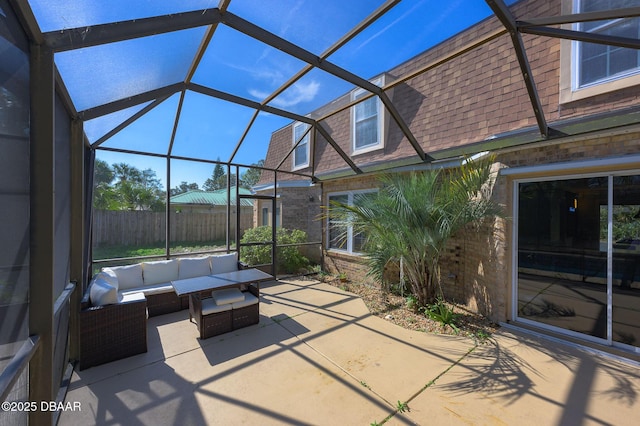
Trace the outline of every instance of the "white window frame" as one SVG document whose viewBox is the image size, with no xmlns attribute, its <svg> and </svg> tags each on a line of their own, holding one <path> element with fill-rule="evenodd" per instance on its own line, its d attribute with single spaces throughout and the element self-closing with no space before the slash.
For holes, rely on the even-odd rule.
<svg viewBox="0 0 640 426">
<path fill-rule="evenodd" d="M 298 145 L 293 151 L 292 156 L 293 165 L 292 170 L 297 170 L 305 168 L 309 166 L 310 154 L 310 137 L 311 131 L 309 131 L 302 139 Z M 295 145 L 297 141 L 296 134 L 296 128 L 303 128 L 302 133 L 306 132 L 310 125 L 306 123 L 300 122 L 295 122 L 292 128 L 292 145 Z M 304 147 L 306 154 L 306 162 L 298 164 L 297 160 L 296 151 L 302 147 Z"/>
<path fill-rule="evenodd" d="M 330 232 L 330 218 L 328 216 L 326 222 L 326 247 L 328 251 L 334 252 L 345 253 L 359 256 L 363 253 L 353 250 L 354 240 L 354 234 L 352 226 L 347 225 L 346 247 L 341 248 L 331 247 Z M 327 208 L 331 207 L 330 201 L 332 197 L 347 195 L 347 204 L 352 206 L 354 201 L 354 197 L 359 194 L 372 193 L 378 193 L 377 187 L 372 189 L 368 189 L 345 191 L 327 193 Z"/>
<path fill-rule="evenodd" d="M 560 61 L 560 103 L 564 104 L 596 96 L 601 94 L 623 89 L 638 85 L 640 85 L 640 67 L 595 81 L 591 82 L 579 87 L 578 84 L 580 68 L 579 57 L 581 45 L 579 41 L 561 40 Z M 562 10 L 562 14 L 579 13 L 580 9 L 579 0 L 564 0 Z M 579 30 L 578 24 L 562 26 L 564 28 L 574 30 Z"/>
<path fill-rule="evenodd" d="M 361 147 L 356 147 L 356 110 L 361 103 L 354 105 L 351 109 L 351 130 L 352 150 L 352 154 L 359 154 L 369 152 L 380 149 L 384 147 L 384 115 L 385 109 L 380 98 L 374 95 L 376 102 L 377 109 L 376 113 L 377 121 L 377 141 L 375 144 L 371 144 Z M 351 100 L 354 101 L 360 96 L 369 92 L 361 88 L 351 92 Z M 384 77 L 380 77 L 372 81 L 373 84 L 380 86 L 384 85 Z"/>
</svg>

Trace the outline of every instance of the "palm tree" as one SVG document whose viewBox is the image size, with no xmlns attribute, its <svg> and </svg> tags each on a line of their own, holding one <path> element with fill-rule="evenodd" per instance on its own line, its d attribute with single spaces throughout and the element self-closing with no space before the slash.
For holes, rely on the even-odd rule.
<svg viewBox="0 0 640 426">
<path fill-rule="evenodd" d="M 490 199 L 493 157 L 486 157 L 480 160 L 466 159 L 459 168 L 448 170 L 442 169 L 382 176 L 381 187 L 377 195 L 365 194 L 354 197 L 354 204 L 332 203 L 327 212 L 333 223 L 339 223 L 344 231 L 350 224 L 354 235 L 361 233 L 364 237 L 363 249 L 369 269 L 369 275 L 380 283 L 385 283 L 385 272 L 390 265 L 402 263 L 404 275 L 420 305 L 424 306 L 444 297 L 439 278 L 439 261 L 449 239 L 468 224 L 477 223 L 483 218 L 500 215 L 500 207 Z"/>
</svg>

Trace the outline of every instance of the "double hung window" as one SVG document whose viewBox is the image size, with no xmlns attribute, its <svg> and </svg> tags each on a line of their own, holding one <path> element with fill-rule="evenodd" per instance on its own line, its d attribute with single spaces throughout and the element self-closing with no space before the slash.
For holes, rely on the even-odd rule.
<svg viewBox="0 0 640 426">
<path fill-rule="evenodd" d="M 293 170 L 304 168 L 309 166 L 309 153 L 310 139 L 309 124 L 299 122 L 294 124 L 293 129 L 293 144 L 298 143 L 293 153 Z"/>
<path fill-rule="evenodd" d="M 574 81 L 573 88 L 578 89 L 633 75 L 640 71 L 640 50 L 585 42 L 575 42 L 574 57 Z M 629 18 L 603 21 L 586 22 L 577 24 L 577 30 L 596 34 L 638 39 L 640 32 L 640 18 Z M 640 0 L 577 0 L 574 4 L 574 13 L 592 12 L 629 7 L 640 6 Z"/>
<path fill-rule="evenodd" d="M 383 126 L 382 113 L 383 109 L 381 102 L 377 96 L 372 96 L 363 100 L 355 105 L 352 110 L 352 147 L 353 153 L 357 153 L 366 152 L 383 147 Z M 370 93 L 362 89 L 353 92 L 352 96 L 352 100 L 356 100 L 366 97 Z M 375 84 L 382 84 L 382 78 L 372 82 Z"/>
<path fill-rule="evenodd" d="M 327 234 L 328 248 L 348 252 L 346 253 L 358 254 L 362 252 L 365 241 L 365 236 L 361 232 L 357 232 L 348 222 L 332 216 L 329 214 L 327 229 Z M 350 206 L 357 206 L 361 203 L 368 197 L 375 195 L 378 190 L 363 190 L 361 191 L 353 191 L 341 193 L 330 194 L 328 198 L 330 208 L 335 204 L 332 203 L 339 203 Z"/>
</svg>

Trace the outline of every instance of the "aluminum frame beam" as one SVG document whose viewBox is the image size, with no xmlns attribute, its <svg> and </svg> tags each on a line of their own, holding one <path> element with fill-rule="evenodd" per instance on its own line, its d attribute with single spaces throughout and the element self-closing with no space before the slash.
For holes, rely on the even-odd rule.
<svg viewBox="0 0 640 426">
<path fill-rule="evenodd" d="M 231 13 L 227 12 L 221 16 L 221 22 L 229 27 L 288 54 L 312 66 L 322 70 L 332 75 L 379 96 L 383 103 L 414 148 L 421 159 L 426 160 L 430 159 L 424 152 L 397 110 L 393 104 L 386 95 L 382 88 L 332 63 L 274 34 Z"/>
<path fill-rule="evenodd" d="M 156 17 L 130 20 L 115 23 L 103 24 L 57 31 L 47 32 L 43 34 L 45 44 L 57 52 L 72 50 L 128 40 L 132 39 L 216 24 L 220 22 L 221 13 L 219 9 L 213 8 Z"/>
<path fill-rule="evenodd" d="M 511 12 L 505 4 L 503 0 L 485 0 L 488 5 L 503 25 L 509 32 L 529 97 L 541 136 L 546 140 L 549 136 L 550 130 L 547 123 L 532 74 L 530 66 L 522 38 L 518 30 L 515 18 Z"/>
<path fill-rule="evenodd" d="M 519 29 L 520 32 L 530 34 L 578 41 L 592 43 L 635 49 L 640 49 L 640 40 L 626 37 L 613 36 L 587 32 L 545 27 L 526 26 Z"/>
<path fill-rule="evenodd" d="M 127 119 L 97 140 L 90 146 L 97 147 L 110 138 L 137 120 L 169 98 L 172 95 L 166 95 L 161 97 L 160 97 Z"/>
<path fill-rule="evenodd" d="M 158 98 L 167 97 L 186 89 L 186 83 L 177 83 L 168 86 L 142 93 L 126 98 L 118 100 L 92 108 L 87 109 L 79 112 L 77 117 L 83 120 L 88 120 L 96 118 L 134 106 L 143 103 L 157 100 Z"/>
<path fill-rule="evenodd" d="M 197 84 L 192 83 L 187 86 L 189 90 L 214 97 L 223 100 L 257 110 L 267 112 L 287 118 L 297 121 L 301 121 L 309 124 L 313 124 L 314 120 L 304 116 L 284 110 L 266 105 L 262 105 L 261 103 L 211 88 Z"/>
<path fill-rule="evenodd" d="M 531 26 L 543 26 L 569 24 L 581 22 L 586 22 L 607 20 L 625 18 L 636 17 L 640 16 L 640 7 L 633 7 L 629 8 L 624 8 L 591 12 L 587 12 L 551 17 L 543 17 L 515 21 L 519 29 Z"/>
</svg>

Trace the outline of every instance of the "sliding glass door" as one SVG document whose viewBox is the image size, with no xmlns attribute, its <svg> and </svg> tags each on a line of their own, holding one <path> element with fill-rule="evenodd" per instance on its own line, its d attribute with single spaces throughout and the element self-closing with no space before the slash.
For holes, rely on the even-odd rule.
<svg viewBox="0 0 640 426">
<path fill-rule="evenodd" d="M 517 183 L 516 240 L 517 247 L 516 300 L 516 315 L 519 320 L 535 322 L 540 325 L 608 344 L 618 343 L 635 347 L 640 346 L 640 176 L 628 175 L 624 176 L 596 176 L 567 179 L 522 181 Z"/>
<path fill-rule="evenodd" d="M 631 176 L 617 176 L 613 178 L 613 194 L 611 214 L 612 224 L 612 266 L 613 270 L 612 291 L 612 336 L 613 341 L 633 346 L 640 347 L 640 185 L 640 174 Z"/>
</svg>

